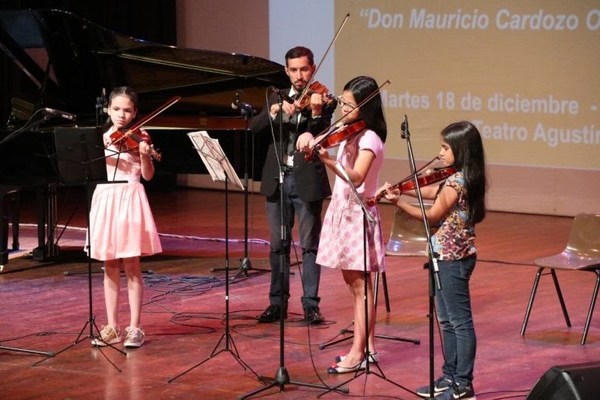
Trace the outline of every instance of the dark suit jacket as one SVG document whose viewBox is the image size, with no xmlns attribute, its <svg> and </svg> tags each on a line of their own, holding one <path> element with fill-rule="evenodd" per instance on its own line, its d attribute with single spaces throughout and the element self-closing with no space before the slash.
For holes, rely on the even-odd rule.
<svg viewBox="0 0 600 400">
<path fill-rule="evenodd" d="M 313 161 L 307 162 L 304 153 L 295 151 L 293 172 L 299 197 L 306 202 L 322 200 L 331 194 L 331 190 L 327 176 L 326 168 L 317 156 Z M 283 117 L 282 140 L 284 145 L 280 145 L 279 119 L 279 113 L 273 121 L 273 126 L 275 142 L 271 139 L 262 172 L 261 194 L 268 197 L 276 195 L 279 182 L 279 165 L 277 161 L 276 145 L 279 154 L 285 153 L 290 132 L 296 131 L 296 119 L 292 124 L 284 113 Z M 296 138 L 301 134 L 308 131 L 316 135 L 320 133 L 330 125 L 333 112 L 336 104 L 332 104 L 324 107 L 320 118 L 312 118 L 310 107 L 302 110 L 303 118 L 298 128 Z M 270 96 L 269 102 L 251 122 L 250 130 L 254 134 L 263 136 L 263 140 L 272 137 L 269 110 L 271 104 L 278 102 L 278 95 L 274 93 Z"/>
</svg>

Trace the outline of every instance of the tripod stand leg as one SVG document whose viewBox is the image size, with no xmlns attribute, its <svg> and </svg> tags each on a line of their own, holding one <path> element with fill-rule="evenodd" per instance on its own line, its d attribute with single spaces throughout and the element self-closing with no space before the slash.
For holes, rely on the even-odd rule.
<svg viewBox="0 0 600 400">
<path fill-rule="evenodd" d="M 348 336 L 343 338 L 337 339 L 340 335 L 348 334 L 348 333 L 352 334 L 354 332 L 353 331 L 349 329 L 353 324 L 353 322 L 349 324 L 347 328 L 342 329 L 338 335 L 331 339 L 319 345 L 319 349 L 322 350 L 326 348 L 342 342 L 348 340 L 352 338 L 352 336 Z"/>
<path fill-rule="evenodd" d="M 168 379 L 168 383 L 170 383 L 201 365 L 215 356 L 222 351 L 217 352 L 217 349 L 225 337 L 225 334 L 221 336 L 221 337 L 217 343 L 213 350 L 209 356 L 203 360 L 177 375 L 169 380 Z"/>
<path fill-rule="evenodd" d="M 55 353 L 54 356 L 56 356 L 73 347 L 85 339 L 86 338 L 82 338 L 83 333 L 90 323 L 90 319 L 89 321 L 88 319 L 82 328 L 75 341 L 71 344 Z M 34 366 L 46 360 L 47 359 L 44 359 L 34 364 Z"/>
<path fill-rule="evenodd" d="M 383 284 L 386 307 L 386 309 L 389 313 L 390 309 L 389 304 L 389 299 L 387 289 L 387 283 L 386 279 L 385 272 L 375 274 L 374 293 L 375 303 L 375 307 L 377 307 L 378 299 L 379 277 L 381 276 Z M 354 332 L 348 328 L 354 324 L 352 323 L 346 328 L 341 330 L 339 334 L 352 334 L 344 338 L 336 339 L 339 335 L 320 345 L 319 347 L 321 350 L 347 340 L 352 339 Z M 407 342 L 412 343 L 416 345 L 420 345 L 420 340 L 383 335 L 379 334 L 375 334 L 376 339 L 377 338 Z"/>
<path fill-rule="evenodd" d="M 248 276 L 248 272 L 250 271 L 265 272 L 270 272 L 270 269 L 266 269 L 256 268 L 253 267 L 250 259 L 247 256 L 240 259 L 240 266 L 237 273 L 236 274 L 234 279 L 236 279 L 242 275 Z"/>
<path fill-rule="evenodd" d="M 264 383 L 268 383 L 265 387 L 259 388 L 239 397 L 239 399 L 245 399 L 250 398 L 274 387 L 279 387 L 280 392 L 284 391 L 286 384 L 292 384 L 305 387 L 324 389 L 323 385 L 312 384 L 308 383 L 292 381 L 290 379 L 286 368 L 282 366 L 278 369 L 274 378 L 260 377 L 259 380 Z M 336 391 L 341 393 L 348 394 L 349 392 L 348 388 L 342 388 L 343 384 L 333 388 L 328 388 L 328 391 Z"/>
<path fill-rule="evenodd" d="M 328 390 L 318 395 L 317 398 L 319 398 L 324 395 L 333 391 L 339 391 L 341 387 L 358 378 L 363 375 L 365 375 L 365 381 L 370 375 L 374 375 L 394 385 L 395 386 L 415 395 L 417 395 L 415 392 L 387 378 L 377 363 L 372 363 L 368 361 L 367 357 L 366 369 L 357 371 L 353 377 L 343 382 L 336 386 L 328 388 Z M 375 365 L 379 372 L 372 371 L 370 366 L 371 364 Z"/>
<path fill-rule="evenodd" d="M 0 345 L 0 350 L 5 350 L 19 352 L 27 353 L 31 354 L 44 355 L 48 357 L 52 357 L 56 354 L 52 352 L 48 352 L 33 350 L 14 347 L 4 346 Z"/>
<path fill-rule="evenodd" d="M 210 355 L 205 359 L 177 375 L 169 380 L 168 379 L 168 383 L 170 383 L 189 372 L 215 357 L 221 353 L 225 352 L 229 352 L 238 363 L 242 366 L 244 370 L 248 370 L 252 372 L 255 376 L 260 377 L 248 364 L 243 361 L 239 355 L 237 348 L 232 338 L 229 333 L 224 333 L 219 340 Z M 221 343 L 225 343 L 225 348 L 221 349 L 217 351 Z"/>
<path fill-rule="evenodd" d="M 382 282 L 384 293 L 384 298 L 386 309 L 388 313 L 391 311 L 387 281 L 386 275 L 385 271 L 377 275 L 381 275 Z"/>
<path fill-rule="evenodd" d="M 90 318 L 83 326 L 75 341 L 69 345 L 48 357 L 33 364 L 35 366 L 45 361 L 51 357 L 54 357 L 74 347 L 87 339 L 93 339 L 93 331 L 94 327 L 99 333 L 99 331 L 97 327 L 93 318 Z M 101 352 L 105 359 L 112 365 L 120 372 L 122 371 L 101 351 L 101 348 L 96 346 Z M 110 344 L 106 345 L 126 356 L 127 353 L 117 348 Z M 90 335 L 84 336 L 84 332 L 89 325 L 90 331 Z"/>
</svg>

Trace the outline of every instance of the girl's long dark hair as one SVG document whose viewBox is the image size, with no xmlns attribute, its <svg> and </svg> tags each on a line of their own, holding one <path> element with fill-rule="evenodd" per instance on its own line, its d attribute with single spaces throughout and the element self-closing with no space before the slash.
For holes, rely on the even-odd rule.
<svg viewBox="0 0 600 400">
<path fill-rule="evenodd" d="M 366 76 L 358 76 L 349 81 L 342 90 L 352 92 L 355 100 L 359 105 L 363 100 L 376 93 L 376 95 L 360 107 L 360 116 L 366 123 L 367 127 L 375 132 L 381 139 L 385 143 L 387 136 L 387 127 L 383 111 L 381 97 L 378 84 L 373 78 Z"/>
<path fill-rule="evenodd" d="M 461 121 L 451 124 L 444 129 L 441 133 L 443 140 L 447 142 L 453 153 L 455 161 L 454 166 L 458 171 L 462 171 L 464 176 L 466 189 L 469 219 L 470 223 L 475 224 L 481 222 L 485 217 L 486 212 L 485 201 L 485 196 L 487 189 L 487 181 L 485 167 L 485 155 L 481 136 L 478 130 L 471 122 L 465 121 Z"/>
</svg>

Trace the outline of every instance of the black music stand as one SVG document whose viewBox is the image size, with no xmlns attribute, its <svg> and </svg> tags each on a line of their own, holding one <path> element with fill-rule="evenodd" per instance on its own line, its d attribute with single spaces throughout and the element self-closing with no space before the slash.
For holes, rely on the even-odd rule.
<svg viewBox="0 0 600 400">
<path fill-rule="evenodd" d="M 237 349 L 230 332 L 229 317 L 229 248 L 228 219 L 228 184 L 231 180 L 238 187 L 243 189 L 243 185 L 223 151 L 218 141 L 210 137 L 206 131 L 199 131 L 197 132 L 191 132 L 187 134 L 205 165 L 214 181 L 224 182 L 225 192 L 225 265 L 224 269 L 225 273 L 225 331 L 208 357 L 167 381 L 169 383 L 223 352 L 229 352 L 233 357 L 243 368 L 251 371 L 258 378 L 258 374 L 247 364 L 242 360 Z M 217 351 L 222 342 L 225 347 Z"/>
<path fill-rule="evenodd" d="M 317 396 L 318 397 L 337 389 L 342 386 L 363 375 L 367 377 L 372 374 L 398 387 L 416 395 L 415 392 L 393 381 L 386 377 L 378 363 L 374 363 L 370 361 L 369 338 L 369 331 L 368 290 L 368 286 L 367 281 L 369 277 L 369 271 L 367 271 L 367 226 L 375 222 L 374 218 L 369 212 L 357 191 L 354 185 L 347 174 L 343 166 L 338 162 L 335 167 L 339 172 L 350 188 L 356 202 L 361 206 L 363 213 L 363 256 L 364 290 L 365 331 L 365 361 L 366 365 L 365 369 L 356 371 L 353 377 L 345 381 L 338 385 L 331 388 Z M 372 371 L 370 365 L 373 363 L 379 372 Z"/>
<path fill-rule="evenodd" d="M 90 224 L 89 211 L 92 193 L 97 183 L 107 183 L 107 176 L 104 147 L 101 129 L 94 127 L 89 128 L 55 128 L 55 141 L 57 168 L 61 182 L 66 185 L 85 186 L 86 196 L 86 214 L 88 238 L 87 249 L 88 283 L 88 318 L 76 339 L 73 343 L 54 354 L 55 356 L 77 345 L 87 339 L 91 340 L 99 337 L 99 330 L 95 322 L 95 316 L 93 312 L 92 289 L 92 271 L 91 244 L 89 238 Z M 120 372 L 122 371 L 102 352 L 101 347 L 97 347 L 105 358 Z M 106 345 L 126 356 L 126 353 L 110 344 Z M 84 336 L 84 331 L 89 327 L 89 333 Z M 48 359 L 49 357 L 34 364 L 34 366 Z M 94 329 L 98 334 L 94 335 Z"/>
</svg>

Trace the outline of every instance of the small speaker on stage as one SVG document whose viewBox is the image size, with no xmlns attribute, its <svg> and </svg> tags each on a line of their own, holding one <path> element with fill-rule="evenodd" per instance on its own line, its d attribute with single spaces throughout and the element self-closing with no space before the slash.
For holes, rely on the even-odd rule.
<svg viewBox="0 0 600 400">
<path fill-rule="evenodd" d="M 587 363 L 552 367 L 539 379 L 527 396 L 526 400 L 591 400 L 598 399 L 600 394 L 600 361 Z"/>
</svg>

